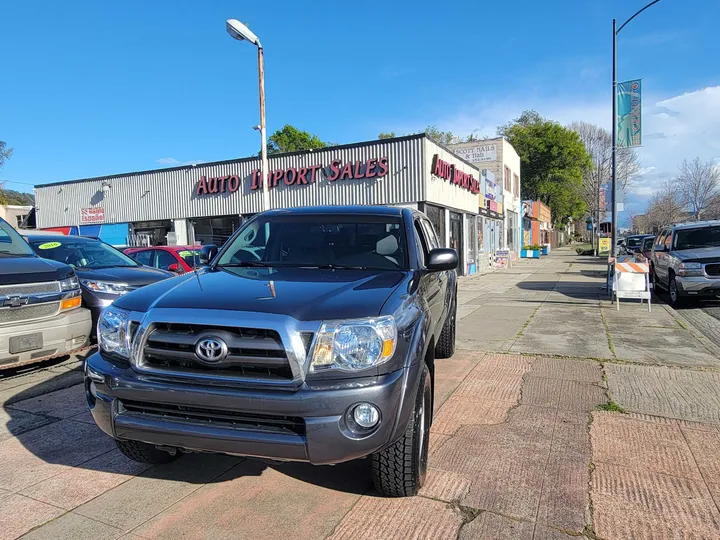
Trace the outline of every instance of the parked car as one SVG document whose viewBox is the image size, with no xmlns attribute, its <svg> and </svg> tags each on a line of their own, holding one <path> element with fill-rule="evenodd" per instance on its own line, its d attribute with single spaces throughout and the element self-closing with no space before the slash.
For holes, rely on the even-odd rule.
<svg viewBox="0 0 720 540">
<path fill-rule="evenodd" d="M 82 305 L 89 309 L 92 315 L 92 335 L 95 335 L 96 324 L 101 311 L 119 296 L 141 287 L 177 275 L 167 271 L 144 267 L 113 247 L 97 239 L 77 236 L 37 235 L 30 235 L 25 238 L 39 256 L 66 264 L 72 267 L 79 279 L 82 290 Z"/>
<path fill-rule="evenodd" d="M 655 240 L 655 235 L 651 236 L 648 236 L 643 239 L 641 244 L 635 251 L 635 255 L 642 255 L 643 258 L 648 261 L 650 260 L 652 252 L 652 248 Z"/>
<path fill-rule="evenodd" d="M 651 272 L 656 286 L 667 289 L 672 305 L 679 305 L 689 300 L 698 300 L 704 298 L 717 298 L 720 294 L 720 220 L 688 223 L 666 227 L 660 232 L 653 246 L 651 260 Z"/>
<path fill-rule="evenodd" d="M 0 369 L 31 364 L 56 356 L 68 354 L 86 345 L 91 331 L 91 314 L 81 307 L 81 290 L 77 275 L 69 265 L 39 258 L 17 231 L 0 217 Z"/>
<path fill-rule="evenodd" d="M 123 249 L 124 253 L 136 261 L 146 266 L 157 268 L 181 274 L 192 270 L 197 267 L 201 266 L 200 257 L 200 252 L 201 246 L 154 246 L 150 247 L 134 247 Z"/>
<path fill-rule="evenodd" d="M 410 209 L 382 207 L 311 207 L 267 211 L 247 221 L 219 251 L 206 245 L 201 252 L 209 267 L 120 296 L 102 314 L 98 326 L 99 350 L 86 363 L 86 396 L 94 419 L 128 457 L 146 463 L 169 463 L 184 452 L 214 452 L 329 465 L 370 455 L 375 487 L 389 496 L 413 496 L 424 483 L 433 410 L 433 377 L 436 359 L 451 357 L 455 348 L 458 254 L 441 246 L 426 215 Z"/>
<path fill-rule="evenodd" d="M 654 238 L 655 235 L 641 234 L 637 235 L 631 235 L 626 237 L 624 246 L 621 248 L 626 254 L 633 255 L 642 245 L 643 240 L 646 238 Z"/>
</svg>

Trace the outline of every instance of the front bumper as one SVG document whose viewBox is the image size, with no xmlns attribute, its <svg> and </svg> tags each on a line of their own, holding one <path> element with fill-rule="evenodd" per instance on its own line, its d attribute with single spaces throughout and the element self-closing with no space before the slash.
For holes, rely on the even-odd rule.
<svg viewBox="0 0 720 540">
<path fill-rule="evenodd" d="M 720 296 L 720 278 L 711 278 L 700 276 L 685 277 L 683 276 L 677 276 L 676 281 L 678 285 L 679 292 L 684 295 L 702 297 L 713 297 Z"/>
<path fill-rule="evenodd" d="M 93 417 L 100 428 L 115 439 L 136 440 L 155 445 L 174 447 L 190 451 L 213 452 L 281 460 L 304 461 L 316 464 L 338 463 L 366 456 L 394 442 L 402 436 L 410 420 L 420 371 L 418 363 L 386 375 L 345 381 L 331 381 L 310 385 L 306 382 L 296 391 L 235 388 L 174 382 L 136 373 L 130 368 L 121 368 L 107 361 L 99 352 L 87 361 L 86 394 Z M 214 412 L 227 415 L 237 413 L 256 415 L 300 418 L 305 425 L 302 433 L 278 432 L 228 425 L 217 422 L 127 411 L 125 403 L 169 406 L 173 407 Z M 359 435 L 348 426 L 345 417 L 350 407 L 361 402 L 369 402 L 379 408 L 381 420 L 373 432 Z"/>
<path fill-rule="evenodd" d="M 91 314 L 87 309 L 79 308 L 62 313 L 51 318 L 31 323 L 24 323 L 20 325 L 0 326 L 0 368 L 15 367 L 33 363 L 57 356 L 68 354 L 82 347 L 86 344 L 91 331 Z M 27 335 L 27 334 L 42 333 L 42 349 L 11 354 L 9 345 L 11 337 Z"/>
</svg>

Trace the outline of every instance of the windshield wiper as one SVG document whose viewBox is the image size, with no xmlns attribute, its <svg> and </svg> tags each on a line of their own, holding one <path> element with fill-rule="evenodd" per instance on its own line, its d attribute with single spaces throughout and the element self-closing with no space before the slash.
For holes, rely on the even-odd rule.
<svg viewBox="0 0 720 540">
<path fill-rule="evenodd" d="M 332 269 L 341 269 L 362 270 L 369 270 L 370 268 L 366 266 L 359 266 L 345 265 L 330 263 L 325 264 L 313 265 L 303 265 L 304 268 Z"/>
<path fill-rule="evenodd" d="M 283 263 L 275 263 L 263 261 L 241 261 L 243 262 L 220 264 L 215 266 L 219 268 L 244 267 L 268 267 L 283 266 Z"/>
</svg>

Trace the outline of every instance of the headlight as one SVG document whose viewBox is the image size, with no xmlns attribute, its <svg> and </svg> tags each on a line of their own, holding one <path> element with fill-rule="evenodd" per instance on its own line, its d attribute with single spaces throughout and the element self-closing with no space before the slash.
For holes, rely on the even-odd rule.
<svg viewBox="0 0 720 540">
<path fill-rule="evenodd" d="M 64 292 L 79 289 L 80 287 L 78 276 L 74 275 L 68 278 L 67 278 L 60 281 L 61 289 Z"/>
<path fill-rule="evenodd" d="M 684 276 L 703 276 L 703 267 L 702 263 L 694 262 L 688 263 L 680 263 L 678 270 L 679 275 Z"/>
<path fill-rule="evenodd" d="M 84 286 L 93 291 L 117 295 L 122 295 L 129 291 L 129 287 L 127 284 L 83 279 L 81 282 Z"/>
<path fill-rule="evenodd" d="M 392 315 L 374 318 L 334 321 L 323 322 L 316 339 L 316 343 L 312 358 L 311 370 L 316 371 L 333 368 L 352 371 L 364 369 L 376 366 L 390 359 L 395 352 L 397 331 L 395 321 Z"/>
<path fill-rule="evenodd" d="M 124 310 L 110 306 L 102 311 L 98 320 L 97 327 L 97 336 L 100 349 L 106 352 L 115 354 L 129 359 L 130 347 L 128 331 L 129 314 Z"/>
</svg>

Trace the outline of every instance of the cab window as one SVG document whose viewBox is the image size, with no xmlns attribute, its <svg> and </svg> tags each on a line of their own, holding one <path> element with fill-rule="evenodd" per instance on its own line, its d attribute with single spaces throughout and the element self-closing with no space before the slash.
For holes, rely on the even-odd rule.
<svg viewBox="0 0 720 540">
<path fill-rule="evenodd" d="M 152 266 L 152 260 L 153 250 L 146 250 L 129 254 L 129 256 L 139 263 L 146 266 Z"/>
<path fill-rule="evenodd" d="M 172 254 L 166 251 L 161 250 L 157 250 L 156 253 L 157 257 L 156 262 L 156 267 L 164 270 L 168 270 L 170 266 L 174 264 L 177 266 L 178 262 Z"/>
<path fill-rule="evenodd" d="M 420 262 L 422 266 L 425 266 L 429 252 L 428 245 L 427 241 L 423 232 L 421 224 L 416 220 L 414 224 L 415 226 L 417 247 L 420 258 Z"/>
</svg>

